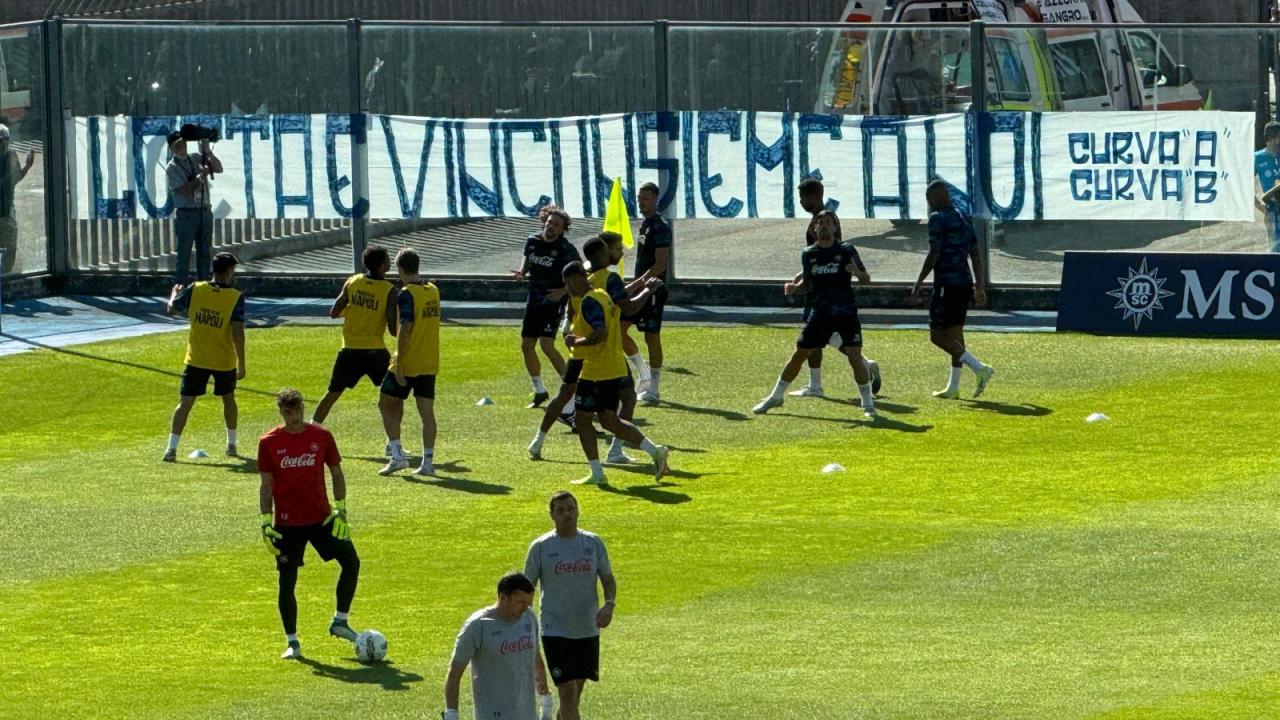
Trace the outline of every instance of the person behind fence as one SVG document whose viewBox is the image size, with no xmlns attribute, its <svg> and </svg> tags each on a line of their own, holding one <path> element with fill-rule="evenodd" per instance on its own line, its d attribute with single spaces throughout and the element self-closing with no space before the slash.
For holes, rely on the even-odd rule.
<svg viewBox="0 0 1280 720">
<path fill-rule="evenodd" d="M 196 250 L 196 266 L 199 279 L 206 280 L 212 249 L 212 214 L 209 189 L 209 177 L 223 171 L 222 163 L 213 153 L 208 139 L 199 142 L 200 152 L 188 154 L 187 141 L 176 130 L 168 135 L 168 144 L 172 157 L 166 169 L 168 185 L 175 210 L 174 227 L 177 256 L 176 281 L 184 285 L 189 279 L 192 245 Z"/>
<path fill-rule="evenodd" d="M 1255 174 L 1257 178 L 1259 195 L 1255 201 L 1255 207 L 1264 213 L 1267 245 L 1274 252 L 1280 252 L 1280 122 L 1272 121 L 1265 126 L 1263 134 L 1264 148 L 1256 152 L 1254 158 Z"/>
<path fill-rule="evenodd" d="M 10 148 L 10 132 L 7 126 L 0 124 L 0 202 L 0 249 L 2 253 L 0 274 L 7 274 L 13 271 L 16 263 L 18 234 L 18 229 L 15 205 L 15 195 L 16 185 L 24 179 L 34 163 L 34 151 L 29 151 L 24 165 L 20 165 L 17 152 Z"/>
</svg>

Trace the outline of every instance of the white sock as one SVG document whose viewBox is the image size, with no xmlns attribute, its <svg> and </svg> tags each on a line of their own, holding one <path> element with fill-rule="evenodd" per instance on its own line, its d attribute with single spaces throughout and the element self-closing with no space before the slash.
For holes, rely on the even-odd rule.
<svg viewBox="0 0 1280 720">
<path fill-rule="evenodd" d="M 531 380 L 533 387 L 535 393 L 543 393 L 547 392 L 540 375 L 531 376 Z"/>
<path fill-rule="evenodd" d="M 958 392 L 962 368 L 958 367 L 951 367 L 950 370 L 949 382 L 947 388 L 948 392 Z"/>
<path fill-rule="evenodd" d="M 872 392 L 872 387 L 870 383 L 857 385 L 861 398 L 862 404 L 861 406 L 864 411 L 871 411 L 875 409 L 874 399 Z"/>
<path fill-rule="evenodd" d="M 645 383 L 650 381 L 652 376 L 651 370 L 639 352 L 632 355 L 627 356 L 627 360 L 632 363 L 641 382 Z"/>
<path fill-rule="evenodd" d="M 960 358 L 962 363 L 967 367 L 976 373 L 984 367 L 983 363 L 967 351 Z"/>
<path fill-rule="evenodd" d="M 822 388 L 821 371 L 821 367 L 812 367 L 809 369 L 810 377 L 809 388 Z"/>
<path fill-rule="evenodd" d="M 770 397 L 774 399 L 782 399 L 785 395 L 786 391 L 790 384 L 790 381 L 785 380 L 780 377 L 777 381 Z"/>
<path fill-rule="evenodd" d="M 571 395 L 561 412 L 562 415 L 571 415 L 574 413 L 576 404 L 576 393 Z"/>
<path fill-rule="evenodd" d="M 650 378 L 649 391 L 655 395 L 659 393 L 660 387 L 661 368 L 655 367 L 650 368 Z"/>
<path fill-rule="evenodd" d="M 602 477 L 604 473 L 602 465 L 599 459 L 589 460 L 589 464 L 592 477 Z"/>
<path fill-rule="evenodd" d="M 401 446 L 401 442 L 398 438 L 394 440 L 390 440 L 388 444 L 390 449 L 390 454 L 393 459 L 404 459 L 403 451 Z"/>
<path fill-rule="evenodd" d="M 546 433 L 540 429 L 536 433 L 533 443 L 539 447 L 542 445 L 546 437 Z"/>
<path fill-rule="evenodd" d="M 237 445 L 237 429 L 227 429 L 227 441 L 229 445 Z"/>
<path fill-rule="evenodd" d="M 642 440 L 639 446 L 640 449 L 648 454 L 652 457 L 656 456 L 657 446 L 646 437 L 642 439 Z"/>
<path fill-rule="evenodd" d="M 287 642 L 290 643 L 297 643 L 299 642 L 297 634 L 286 634 Z"/>
<path fill-rule="evenodd" d="M 169 436 L 167 450 L 176 450 L 178 446 L 180 435 L 178 434 L 170 434 Z"/>
<path fill-rule="evenodd" d="M 422 464 L 427 464 L 433 462 L 433 448 L 425 448 L 423 452 L 422 460 Z"/>
<path fill-rule="evenodd" d="M 619 437 L 615 436 L 612 441 L 608 452 L 610 456 L 615 456 L 624 453 L 624 443 Z"/>
<path fill-rule="evenodd" d="M 349 613 L 345 612 L 336 611 L 334 614 L 334 620 L 344 621 L 348 619 Z"/>
</svg>

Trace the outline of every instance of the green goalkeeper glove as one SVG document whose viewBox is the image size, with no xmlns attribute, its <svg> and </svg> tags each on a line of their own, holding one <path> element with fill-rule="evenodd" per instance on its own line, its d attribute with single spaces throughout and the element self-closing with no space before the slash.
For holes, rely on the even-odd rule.
<svg viewBox="0 0 1280 720">
<path fill-rule="evenodd" d="M 261 513 L 261 534 L 263 542 L 270 553 L 274 556 L 279 556 L 281 551 L 275 544 L 275 541 L 282 539 L 282 535 L 273 528 L 273 514 L 269 512 Z"/>
<path fill-rule="evenodd" d="M 350 540 L 350 529 L 347 520 L 347 511 L 345 499 L 334 501 L 332 511 L 325 521 L 325 524 L 332 522 L 332 536 L 340 540 Z"/>
</svg>

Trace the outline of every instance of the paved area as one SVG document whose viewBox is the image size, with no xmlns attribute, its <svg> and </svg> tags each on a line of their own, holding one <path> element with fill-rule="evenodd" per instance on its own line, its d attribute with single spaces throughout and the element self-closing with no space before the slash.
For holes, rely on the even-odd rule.
<svg viewBox="0 0 1280 720">
<path fill-rule="evenodd" d="M 1259 223 L 1116 222 L 1068 222 L 1008 223 L 992 248 L 991 269 L 994 282 L 1054 285 L 1060 281 L 1062 257 L 1066 250 L 1132 250 L 1202 252 L 1266 252 L 1269 248 L 1259 219 Z M 807 220 L 692 219 L 675 221 L 675 270 L 678 278 L 696 279 L 784 280 L 797 270 Z M 422 253 L 428 274 L 451 275 L 501 275 L 517 265 L 525 237 L 538 230 L 535 220 L 516 218 L 478 220 L 377 239 L 380 244 L 391 247 L 411 246 Z M 842 226 L 845 237 L 857 245 L 874 281 L 911 282 L 916 278 L 927 250 L 927 226 L 922 222 L 900 223 L 878 220 L 845 220 Z M 273 273 L 350 272 L 350 248 L 345 244 L 247 263 L 244 270 Z M 579 246 L 602 228 L 599 220 L 575 219 L 568 235 Z M 634 257 L 628 257 L 628 267 L 634 267 Z"/>
<path fill-rule="evenodd" d="M 43 347 L 57 348 L 147 334 L 185 330 L 187 322 L 165 316 L 163 297 L 105 297 L 70 296 L 4 302 L 0 316 L 0 357 Z M 795 309 L 698 306 L 668 306 L 667 322 L 673 324 L 784 326 L 798 326 L 799 312 Z M 337 325 L 339 321 L 328 318 L 329 299 L 295 298 L 248 298 L 246 310 L 250 327 L 266 327 L 284 324 Z M 1001 313 L 975 310 L 970 317 L 970 329 L 1015 332 L 1053 331 L 1056 320 L 1055 312 L 1023 312 Z M 517 324 L 524 305 L 520 303 L 480 303 L 454 302 L 444 306 L 444 322 L 458 324 Z M 863 325 L 873 328 L 925 328 L 927 321 L 923 310 L 866 310 L 862 311 Z"/>
</svg>

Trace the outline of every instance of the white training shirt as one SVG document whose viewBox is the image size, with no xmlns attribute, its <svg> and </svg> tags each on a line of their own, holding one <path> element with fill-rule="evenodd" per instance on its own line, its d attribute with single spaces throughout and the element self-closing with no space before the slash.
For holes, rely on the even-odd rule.
<svg viewBox="0 0 1280 720">
<path fill-rule="evenodd" d="M 595 534 L 581 529 L 571 538 L 561 538 L 552 530 L 531 542 L 523 573 L 531 581 L 540 586 L 541 593 L 540 604 L 543 635 L 574 639 L 596 637 L 600 633 L 595 621 L 598 610 L 597 579 L 613 574 L 604 542 Z"/>
<path fill-rule="evenodd" d="M 473 613 L 463 625 L 457 637 L 452 658 L 452 664 L 470 663 L 473 699 L 476 720 L 537 720 L 535 682 L 535 670 L 539 637 L 538 621 L 529 609 L 516 621 L 508 621 L 501 618 L 496 608 L 488 607 Z"/>
</svg>

